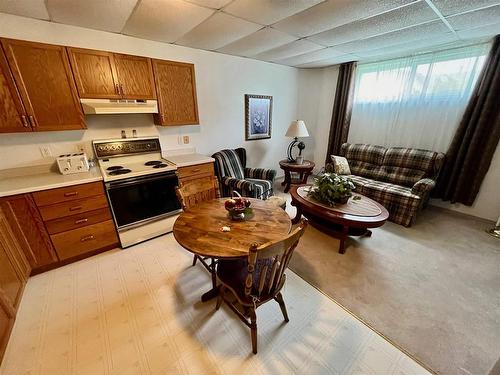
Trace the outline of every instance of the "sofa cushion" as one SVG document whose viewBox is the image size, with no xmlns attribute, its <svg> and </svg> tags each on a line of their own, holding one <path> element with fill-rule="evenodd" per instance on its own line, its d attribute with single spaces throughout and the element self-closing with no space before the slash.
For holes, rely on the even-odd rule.
<svg viewBox="0 0 500 375">
<path fill-rule="evenodd" d="M 433 177 L 435 174 L 435 161 L 438 153 L 432 151 L 410 148 L 392 147 L 387 149 L 385 154 L 380 172 L 379 178 L 383 181 L 405 186 L 412 187 L 418 181 L 427 177 Z"/>
<path fill-rule="evenodd" d="M 388 211 L 390 215 L 389 217 L 391 221 L 406 226 L 410 226 L 415 217 L 415 215 L 421 203 L 421 198 L 417 195 L 413 194 L 411 188 L 389 183 L 372 180 L 363 185 L 359 192 L 373 199 L 385 207 Z"/>
<path fill-rule="evenodd" d="M 380 168 L 384 159 L 386 148 L 379 146 L 363 144 L 352 144 L 344 143 L 341 148 L 341 155 L 345 157 L 349 163 L 351 173 L 359 176 L 378 179 L 380 172 Z"/>
<path fill-rule="evenodd" d="M 356 192 L 361 193 L 360 187 L 361 188 L 372 181 L 374 181 L 372 179 L 355 175 L 346 175 L 345 177 L 349 178 L 354 184 L 356 187 Z"/>
<path fill-rule="evenodd" d="M 342 156 L 332 155 L 331 156 L 331 161 L 333 162 L 334 166 L 334 170 L 336 174 L 343 175 L 350 175 L 351 173 L 350 169 L 349 164 L 346 158 Z"/>
</svg>

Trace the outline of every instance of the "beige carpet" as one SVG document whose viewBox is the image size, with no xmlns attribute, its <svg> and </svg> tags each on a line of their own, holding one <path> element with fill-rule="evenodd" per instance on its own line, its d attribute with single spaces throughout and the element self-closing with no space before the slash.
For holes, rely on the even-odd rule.
<svg viewBox="0 0 500 375">
<path fill-rule="evenodd" d="M 291 268 L 306 280 L 316 286 L 391 340 L 406 350 L 434 370 L 442 374 L 473 374 L 484 375 L 500 357 L 500 240 L 491 237 L 483 231 L 492 224 L 429 207 L 420 216 L 416 225 L 408 229 L 389 222 L 381 228 L 373 230 L 373 237 L 350 240 L 345 256 L 337 254 L 338 241 L 312 227 L 308 228 L 291 262 Z"/>
<path fill-rule="evenodd" d="M 132 374 L 301 374 L 430 375 L 427 371 L 324 295 L 290 271 L 283 294 L 288 307 L 290 323 L 284 324 L 278 304 L 268 303 L 258 309 L 259 353 L 252 356 L 249 330 L 225 307 L 214 313 L 214 301 L 202 304 L 198 298 L 210 285 L 209 275 L 201 266 L 191 267 L 192 256 L 179 247 L 170 234 L 124 250 L 116 250 L 33 277 L 28 282 L 14 329 L 0 371 L 1 375 Z"/>
</svg>

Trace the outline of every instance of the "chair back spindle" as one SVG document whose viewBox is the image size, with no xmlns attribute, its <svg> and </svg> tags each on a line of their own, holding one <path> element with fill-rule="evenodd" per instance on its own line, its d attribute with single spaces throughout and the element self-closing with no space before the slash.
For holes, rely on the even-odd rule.
<svg viewBox="0 0 500 375">
<path fill-rule="evenodd" d="M 285 278 L 284 272 L 288 266 L 290 260 L 297 245 L 307 226 L 307 220 L 303 219 L 298 227 L 284 239 L 278 241 L 265 243 L 264 245 L 252 244 L 248 258 L 248 273 L 245 282 L 245 295 L 249 297 L 254 297 L 258 298 L 265 294 L 267 296 L 276 294 L 284 284 Z M 261 263 L 259 267 L 256 267 L 259 262 Z"/>
<path fill-rule="evenodd" d="M 206 178 L 184 183 L 179 187 L 176 187 L 176 194 L 178 199 L 181 204 L 183 210 L 189 210 L 189 208 L 203 202 L 218 198 L 220 197 L 219 190 L 219 184 L 216 176 L 211 176 Z"/>
</svg>

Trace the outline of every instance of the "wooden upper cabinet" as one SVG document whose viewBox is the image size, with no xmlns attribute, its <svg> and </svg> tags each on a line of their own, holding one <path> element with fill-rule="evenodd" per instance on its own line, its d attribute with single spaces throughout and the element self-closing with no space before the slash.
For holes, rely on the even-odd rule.
<svg viewBox="0 0 500 375">
<path fill-rule="evenodd" d="M 11 225 L 15 234 L 24 244 L 22 250 L 32 269 L 36 269 L 55 262 L 59 260 L 54 249 L 51 241 L 40 214 L 31 194 L 23 194 L 21 195 L 11 196 L 0 199 L 0 206 Z"/>
<path fill-rule="evenodd" d="M 19 94 L 6 59 L 2 49 L 0 47 L 0 132 L 19 132 L 30 131 L 33 129 L 29 124 L 26 113 Z"/>
<path fill-rule="evenodd" d="M 154 116 L 156 125 L 182 125 L 199 124 L 196 91 L 194 64 L 160 60 L 154 59 L 153 64 L 158 101 L 159 114 Z"/>
<path fill-rule="evenodd" d="M 60 46 L 6 39 L 2 39 L 2 43 L 6 56 L 31 124 L 36 131 L 48 131 L 80 129 L 85 128 L 83 114 L 74 83 L 72 74 L 65 48 Z"/>
<path fill-rule="evenodd" d="M 105 99 L 117 99 L 121 98 L 118 80 L 113 53 L 86 49 L 71 48 L 67 48 L 73 72 L 74 77 L 80 98 Z"/>
<path fill-rule="evenodd" d="M 73 48 L 67 48 L 80 98 L 103 99 L 155 99 L 156 97 L 151 61 L 149 58 L 119 54 L 114 54 L 110 52 Z"/>
<path fill-rule="evenodd" d="M 120 87 L 120 91 L 124 99 L 156 99 L 156 94 L 151 59 L 143 57 L 119 54 L 114 54 L 114 59 Z"/>
</svg>

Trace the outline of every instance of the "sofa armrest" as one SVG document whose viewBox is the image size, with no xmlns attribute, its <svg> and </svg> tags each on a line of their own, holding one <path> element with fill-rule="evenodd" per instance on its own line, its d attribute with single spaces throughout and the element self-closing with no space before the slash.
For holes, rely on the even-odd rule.
<svg viewBox="0 0 500 375">
<path fill-rule="evenodd" d="M 246 178 L 250 178 L 266 180 L 273 181 L 276 175 L 276 170 L 272 169 L 256 168 L 245 168 L 244 170 L 244 174 Z"/>
<path fill-rule="evenodd" d="M 411 192 L 416 195 L 422 197 L 428 194 L 434 187 L 436 183 L 434 180 L 428 178 L 424 178 L 416 182 L 413 186 Z"/>
</svg>

